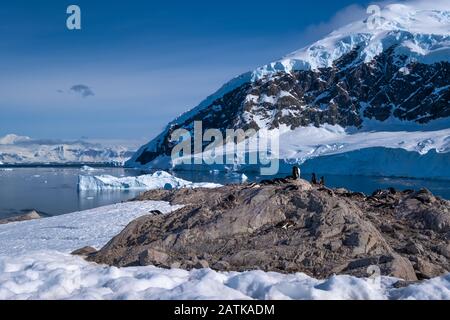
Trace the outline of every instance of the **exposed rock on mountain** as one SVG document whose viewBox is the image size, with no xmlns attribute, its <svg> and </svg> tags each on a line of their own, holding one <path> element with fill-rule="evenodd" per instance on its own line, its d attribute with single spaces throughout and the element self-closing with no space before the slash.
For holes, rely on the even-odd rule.
<svg viewBox="0 0 450 320">
<path fill-rule="evenodd" d="M 316 71 L 294 71 L 290 73 L 281 72 L 250 84 L 246 84 L 234 90 L 215 101 L 208 107 L 177 125 L 170 128 L 163 138 L 160 152 L 153 155 L 170 154 L 171 146 L 169 142 L 170 136 L 175 129 L 182 128 L 189 129 L 194 121 L 201 120 L 205 128 L 220 128 L 224 133 L 227 128 L 246 130 L 250 128 L 258 130 L 262 128 L 274 129 L 286 124 L 290 129 L 312 125 L 318 127 L 324 124 L 339 125 L 343 127 L 361 127 L 364 119 L 373 119 L 383 121 L 392 118 L 420 123 L 426 123 L 432 120 L 450 117 L 450 63 L 442 62 L 431 65 L 412 63 L 407 66 L 410 71 L 406 74 L 399 71 L 400 67 L 408 60 L 406 56 L 393 56 L 394 46 L 369 63 L 352 64 L 348 66 L 358 49 L 337 60 L 334 66 Z M 154 159 L 153 156 L 142 154 L 137 160 L 143 164 Z"/>
<path fill-rule="evenodd" d="M 411 281 L 433 277 L 450 271 L 450 263 L 447 250 L 450 242 L 450 202 L 437 198 L 426 190 L 412 191 L 380 190 L 370 196 L 341 189 L 330 189 L 301 180 L 279 179 L 255 184 L 231 185 L 216 189 L 153 190 L 143 194 L 139 199 L 168 201 L 174 204 L 183 204 L 183 208 L 167 215 L 144 216 L 132 222 L 117 236 L 98 252 L 88 257 L 92 261 L 120 266 L 146 265 L 151 264 L 163 267 L 199 268 L 208 267 L 218 270 L 230 270 L 239 271 L 256 269 L 289 273 L 303 272 L 315 277 L 324 278 L 336 273 L 366 277 L 370 266 L 377 266 L 383 275 L 390 275 Z"/>
<path fill-rule="evenodd" d="M 450 11 L 428 10 L 404 5 L 389 5 L 382 10 L 382 23 L 374 29 L 368 27 L 366 21 L 358 21 L 335 31 L 325 38 L 282 59 L 259 68 L 233 80 L 198 106 L 170 123 L 159 136 L 139 150 L 126 165 L 130 166 L 159 168 L 171 165 L 169 157 L 174 144 L 170 143 L 171 132 L 179 128 L 193 132 L 193 121 L 203 121 L 203 129 L 216 128 L 223 132 L 227 129 L 274 129 L 293 130 L 307 126 L 321 127 L 325 125 L 335 125 L 350 133 L 366 130 L 369 123 L 374 131 L 397 131 L 402 125 L 407 131 L 420 129 L 450 117 Z M 290 149 L 280 156 L 302 163 L 305 159 L 290 156 L 311 145 L 308 141 L 303 141 L 301 135 L 297 144 L 287 146 L 281 141 L 281 148 Z M 403 135 L 398 134 L 396 148 L 410 150 L 401 144 Z M 374 142 L 371 147 L 394 148 Z M 395 128 L 383 125 L 392 123 L 400 124 Z M 443 152 L 438 146 L 434 146 L 438 152 Z M 311 158 L 323 155 L 314 153 Z M 449 126 L 441 123 L 441 129 Z"/>
</svg>

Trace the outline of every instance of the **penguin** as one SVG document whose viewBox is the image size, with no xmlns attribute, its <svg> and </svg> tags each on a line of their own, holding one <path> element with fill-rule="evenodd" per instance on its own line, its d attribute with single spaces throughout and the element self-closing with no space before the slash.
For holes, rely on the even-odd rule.
<svg viewBox="0 0 450 320">
<path fill-rule="evenodd" d="M 251 183 L 248 187 L 253 189 L 254 188 L 260 188 L 260 185 L 256 183 Z"/>
<path fill-rule="evenodd" d="M 292 178 L 296 180 L 300 178 L 300 169 L 296 166 L 294 166 L 292 172 Z"/>
<path fill-rule="evenodd" d="M 317 178 L 315 173 L 312 173 L 312 177 L 311 182 L 314 186 L 315 185 L 317 184 Z"/>
<path fill-rule="evenodd" d="M 324 186 L 325 186 L 325 178 L 322 176 L 320 179 L 319 185 Z"/>
</svg>

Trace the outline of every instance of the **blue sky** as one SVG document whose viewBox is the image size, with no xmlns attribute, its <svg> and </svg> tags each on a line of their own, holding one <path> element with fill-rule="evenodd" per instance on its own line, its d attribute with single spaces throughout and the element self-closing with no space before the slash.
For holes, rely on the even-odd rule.
<svg viewBox="0 0 450 320">
<path fill-rule="evenodd" d="M 149 139 L 159 132 L 165 124 L 179 114 L 193 107 L 232 77 L 279 58 L 325 35 L 334 29 L 363 15 L 369 1 L 358 0 L 272 1 L 257 0 L 197 1 L 154 1 L 134 0 L 124 1 L 90 0 L 55 1 L 46 0 L 32 1 L 2 1 L 0 8 L 0 135 L 12 133 L 40 138 L 78 138 L 84 136 L 95 138 Z M 82 14 L 82 31 L 69 31 L 66 27 L 66 9 L 71 4 L 79 4 Z"/>
</svg>

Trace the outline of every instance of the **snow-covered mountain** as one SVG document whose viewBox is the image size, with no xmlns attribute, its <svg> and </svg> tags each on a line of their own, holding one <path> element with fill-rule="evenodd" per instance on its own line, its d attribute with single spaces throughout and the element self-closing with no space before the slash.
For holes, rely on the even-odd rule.
<svg viewBox="0 0 450 320">
<path fill-rule="evenodd" d="M 203 120 L 203 129 L 216 128 L 223 132 L 227 129 L 267 129 L 280 137 L 281 148 L 279 156 L 283 164 L 302 163 L 305 170 L 316 170 L 323 173 L 366 174 L 423 177 L 441 177 L 450 178 L 450 154 L 450 5 L 431 10 L 432 4 L 416 4 L 388 5 L 382 9 L 380 20 L 374 24 L 372 20 L 357 21 L 335 31 L 320 41 L 269 64 L 235 78 L 195 108 L 171 122 L 161 134 L 139 150 L 126 165 L 134 167 L 171 167 L 170 153 L 173 146 L 170 142 L 170 135 L 175 129 L 183 128 L 192 132 L 194 121 Z M 330 160 L 334 167 L 329 168 Z M 250 169 L 240 166 L 241 170 Z"/>
<path fill-rule="evenodd" d="M 27 137 L 10 134 L 0 138 L 0 164 L 50 164 L 105 163 L 121 165 L 132 156 L 137 147 L 134 143 L 127 143 L 123 141 L 87 141 L 79 140 L 71 141 L 49 140 L 40 140 Z"/>
</svg>

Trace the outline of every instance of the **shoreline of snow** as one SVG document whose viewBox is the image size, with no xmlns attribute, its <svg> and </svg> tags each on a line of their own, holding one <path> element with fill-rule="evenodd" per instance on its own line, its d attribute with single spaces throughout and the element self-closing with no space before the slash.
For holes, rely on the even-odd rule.
<svg viewBox="0 0 450 320">
<path fill-rule="evenodd" d="M 183 207 L 177 205 L 173 206 L 166 202 L 158 201 L 130 201 L 77 212 L 35 220 L 5 224 L 0 226 L 0 255 L 15 256 L 41 250 L 53 250 L 68 253 L 85 246 L 91 246 L 99 249 L 125 228 L 130 222 L 143 215 L 149 215 L 151 210 L 158 210 L 163 213 L 168 213 Z"/>
</svg>

